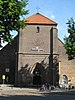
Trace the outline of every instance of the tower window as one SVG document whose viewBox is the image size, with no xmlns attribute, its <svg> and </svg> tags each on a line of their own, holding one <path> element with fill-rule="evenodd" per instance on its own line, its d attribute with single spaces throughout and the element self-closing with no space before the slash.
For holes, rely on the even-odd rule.
<svg viewBox="0 0 75 100">
<path fill-rule="evenodd" d="M 40 28 L 38 26 L 36 32 L 37 33 L 41 32 L 40 31 Z"/>
</svg>

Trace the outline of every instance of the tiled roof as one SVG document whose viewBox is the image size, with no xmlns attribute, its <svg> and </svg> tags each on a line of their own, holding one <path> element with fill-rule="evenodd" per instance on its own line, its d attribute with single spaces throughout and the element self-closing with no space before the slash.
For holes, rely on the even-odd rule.
<svg viewBox="0 0 75 100">
<path fill-rule="evenodd" d="M 57 25 L 57 23 L 46 17 L 41 14 L 37 13 L 25 19 L 26 20 L 28 21 L 27 24 L 40 24 L 51 25 L 49 24 Z"/>
</svg>

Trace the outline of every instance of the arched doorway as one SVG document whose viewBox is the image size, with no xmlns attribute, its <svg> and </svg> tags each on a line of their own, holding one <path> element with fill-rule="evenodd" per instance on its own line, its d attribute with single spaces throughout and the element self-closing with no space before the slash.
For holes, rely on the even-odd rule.
<svg viewBox="0 0 75 100">
<path fill-rule="evenodd" d="M 37 75 L 33 77 L 33 85 L 41 85 L 41 76 L 37 76 Z"/>
<path fill-rule="evenodd" d="M 41 67 L 43 66 L 41 64 L 37 63 L 33 72 L 33 85 L 41 85 L 42 72 Z"/>
</svg>

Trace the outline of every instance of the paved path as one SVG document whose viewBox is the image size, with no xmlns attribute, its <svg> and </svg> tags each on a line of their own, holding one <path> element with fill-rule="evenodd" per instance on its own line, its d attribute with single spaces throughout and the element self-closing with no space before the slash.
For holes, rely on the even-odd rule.
<svg viewBox="0 0 75 100">
<path fill-rule="evenodd" d="M 75 95 L 69 95 L 63 94 L 65 95 L 59 94 L 43 94 L 39 95 L 38 93 L 36 94 L 37 93 L 28 92 L 24 90 L 23 91 L 19 91 L 15 90 L 17 91 L 10 91 L 10 96 L 8 90 L 7 93 L 5 92 L 7 94 L 3 94 L 0 96 L 0 100 L 75 100 Z M 20 94 L 20 92 L 21 92 L 21 93 Z"/>
<path fill-rule="evenodd" d="M 26 88 L 17 88 L 5 87 L 1 87 L 0 96 L 0 100 L 75 100 L 75 91 L 63 92 L 65 91 L 62 92 L 58 91 L 57 93 L 57 91 L 45 92 L 47 91 L 41 92 L 40 93 L 38 89 Z"/>
<path fill-rule="evenodd" d="M 38 89 L 26 88 L 11 88 L 7 87 L 3 88 L 5 87 L 1 88 L 0 93 L 0 95 L 4 96 L 5 95 L 42 95 L 41 92 L 40 94 Z"/>
</svg>

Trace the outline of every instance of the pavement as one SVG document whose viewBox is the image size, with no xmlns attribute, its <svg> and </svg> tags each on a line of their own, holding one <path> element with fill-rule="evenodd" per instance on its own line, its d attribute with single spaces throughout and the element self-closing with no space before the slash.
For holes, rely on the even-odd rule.
<svg viewBox="0 0 75 100">
<path fill-rule="evenodd" d="M 1 85 L 0 86 L 0 96 L 10 96 L 17 95 L 26 96 L 24 95 L 28 96 L 32 95 L 33 96 L 38 96 L 51 95 L 75 95 L 75 89 L 69 90 L 68 91 L 59 89 L 58 88 L 54 90 L 52 90 L 46 91 L 48 90 L 44 91 L 40 91 L 40 89 L 34 88 L 24 88 L 12 87 L 8 85 L 3 84 Z"/>
<path fill-rule="evenodd" d="M 2 84 L 4 85 L 0 85 L 0 96 L 6 96 L 10 95 L 8 96 L 15 95 L 28 95 L 39 96 L 43 94 L 39 93 L 39 89 L 33 88 L 23 88 L 15 87 L 11 87 L 8 85 Z"/>
</svg>

